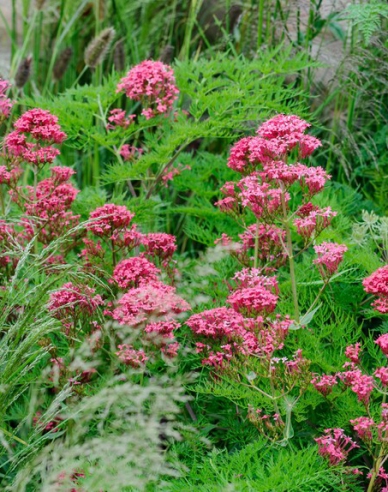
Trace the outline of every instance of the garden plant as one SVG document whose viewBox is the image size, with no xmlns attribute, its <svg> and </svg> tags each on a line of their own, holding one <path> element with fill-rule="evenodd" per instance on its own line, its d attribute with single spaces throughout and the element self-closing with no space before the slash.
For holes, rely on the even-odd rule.
<svg viewBox="0 0 388 492">
<path fill-rule="evenodd" d="M 322 2 L 307 1 L 307 21 L 298 6 L 296 37 L 290 32 L 293 13 L 290 3 L 261 0 L 244 2 L 194 0 L 178 2 L 103 0 L 73 2 L 69 0 L 12 1 L 11 20 L 0 10 L 10 45 L 10 66 L 0 79 L 0 488 L 16 492 L 257 491 L 261 492 L 388 491 L 388 300 L 387 137 L 388 121 L 386 41 L 388 10 L 382 2 L 354 3 L 324 16 Z M 337 65 L 331 85 L 322 88 L 316 77 L 324 64 L 314 49 L 329 31 L 335 33 L 354 66 Z"/>
</svg>

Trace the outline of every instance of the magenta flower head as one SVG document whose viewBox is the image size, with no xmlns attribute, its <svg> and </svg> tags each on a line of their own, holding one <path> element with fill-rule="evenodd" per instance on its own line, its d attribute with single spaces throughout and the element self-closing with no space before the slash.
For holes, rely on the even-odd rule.
<svg viewBox="0 0 388 492">
<path fill-rule="evenodd" d="M 146 250 L 146 255 L 151 256 L 158 257 L 163 260 L 166 260 L 172 257 L 177 248 L 176 244 L 176 240 L 174 236 L 169 234 L 163 233 L 149 233 L 144 236 L 142 241 L 144 246 Z"/>
<path fill-rule="evenodd" d="M 361 345 L 360 343 L 355 343 L 357 344 L 347 346 L 345 351 L 345 355 L 352 363 L 356 364 L 356 365 L 360 363 L 360 359 Z"/>
<path fill-rule="evenodd" d="M 61 153 L 58 149 L 52 146 L 52 144 L 60 144 L 66 139 L 66 134 L 62 132 L 58 122 L 58 118 L 48 111 L 37 108 L 28 111 L 21 116 L 14 124 L 15 130 L 7 135 L 4 140 L 5 149 L 10 156 L 15 157 L 35 165 L 41 165 L 53 162 L 56 156 Z"/>
<path fill-rule="evenodd" d="M 315 439 L 319 447 L 318 453 L 329 460 L 330 465 L 337 465 L 346 461 L 348 455 L 351 450 L 359 447 L 351 438 L 345 435 L 342 429 L 337 428 L 335 429 L 325 429 L 325 435 Z"/>
<path fill-rule="evenodd" d="M 143 350 L 138 350 L 134 349 L 132 345 L 124 344 L 118 346 L 118 352 L 116 354 L 120 361 L 125 364 L 134 368 L 139 368 L 142 366 L 144 366 L 148 358 Z"/>
<path fill-rule="evenodd" d="M 64 284 L 61 288 L 50 295 L 48 306 L 48 310 L 52 312 L 54 316 L 62 321 L 69 317 L 73 318 L 79 314 L 88 315 L 92 315 L 103 302 L 100 295 L 94 295 L 95 290 L 85 285 L 76 285 L 70 282 Z"/>
<path fill-rule="evenodd" d="M 374 372 L 374 376 L 378 379 L 380 379 L 382 386 L 386 387 L 388 384 L 388 368 L 386 367 L 380 367 Z"/>
<path fill-rule="evenodd" d="M 368 417 L 363 417 L 363 416 L 349 421 L 358 435 L 360 439 L 367 442 L 372 440 L 372 431 L 375 425 L 374 420 Z"/>
<path fill-rule="evenodd" d="M 128 226 L 135 215 L 126 208 L 128 207 L 111 204 L 105 204 L 105 205 L 94 210 L 90 215 L 90 219 L 94 219 L 85 228 L 97 236 L 104 237 L 110 237 L 113 233 L 124 229 Z"/>
<path fill-rule="evenodd" d="M 335 375 L 334 376 L 330 375 L 324 375 L 320 376 L 316 375 L 311 381 L 311 382 L 317 391 L 321 393 L 325 397 L 332 392 L 332 388 L 337 384 L 337 379 Z"/>
<path fill-rule="evenodd" d="M 260 283 L 252 287 L 239 289 L 234 292 L 228 297 L 227 301 L 235 311 L 240 313 L 248 317 L 252 317 L 273 312 L 276 307 L 278 299 L 277 295 L 270 291 L 268 287 Z"/>
<path fill-rule="evenodd" d="M 342 262 L 344 253 L 348 250 L 347 246 L 334 243 L 325 242 L 318 246 L 314 246 L 314 249 L 318 256 L 319 257 L 312 262 L 317 265 L 322 276 L 323 277 L 328 277 L 332 275 L 336 272 L 338 268 L 340 263 Z"/>
<path fill-rule="evenodd" d="M 376 310 L 384 314 L 388 313 L 388 265 L 386 265 L 378 269 L 368 277 L 363 280 L 363 284 L 365 292 L 376 295 L 377 299 L 372 305 Z"/>
<path fill-rule="evenodd" d="M 157 280 L 157 276 L 161 271 L 145 258 L 141 257 L 135 257 L 126 259 L 118 263 L 113 272 L 113 279 L 121 289 L 136 288 L 147 283 Z"/>
<path fill-rule="evenodd" d="M 380 348 L 384 354 L 384 355 L 388 356 L 388 333 L 380 336 L 375 342 Z"/>
<path fill-rule="evenodd" d="M 126 96 L 131 99 L 142 103 L 143 107 L 142 113 L 148 120 L 158 115 L 165 114 L 170 112 L 179 92 L 175 84 L 175 79 L 173 69 L 169 66 L 159 61 L 145 60 L 131 69 L 121 80 L 117 87 L 117 92 L 125 92 Z"/>
<path fill-rule="evenodd" d="M 14 103 L 7 97 L 6 93 L 10 86 L 9 82 L 5 80 L 0 78 L 0 123 L 4 122 L 4 120 L 8 118 L 10 115 L 11 110 Z"/>
<path fill-rule="evenodd" d="M 262 138 L 269 141 L 274 151 L 273 158 L 283 156 L 299 144 L 299 154 L 302 159 L 312 154 L 313 151 L 321 145 L 320 141 L 314 137 L 304 134 L 310 124 L 294 115 L 288 115 L 280 114 L 262 124 L 256 133 Z"/>
<path fill-rule="evenodd" d="M 165 285 L 160 282 L 153 282 L 130 290 L 119 299 L 118 305 L 113 312 L 113 317 L 119 324 L 136 327 L 147 321 L 168 320 L 174 319 L 176 315 L 181 313 L 190 309 L 190 305 L 175 293 L 175 288 Z"/>
</svg>

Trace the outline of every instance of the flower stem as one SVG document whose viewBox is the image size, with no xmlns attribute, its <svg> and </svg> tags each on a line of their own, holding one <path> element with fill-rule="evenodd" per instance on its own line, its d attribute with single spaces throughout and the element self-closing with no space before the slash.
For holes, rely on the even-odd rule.
<svg viewBox="0 0 388 492">
<path fill-rule="evenodd" d="M 285 199 L 285 194 L 283 186 L 282 187 L 281 201 L 282 207 L 283 217 L 283 221 L 286 234 L 286 252 L 288 257 L 290 273 L 292 290 L 293 301 L 294 307 L 294 317 L 296 322 L 299 322 L 300 315 L 299 314 L 299 310 L 296 279 L 295 269 L 295 265 L 293 253 L 293 248 L 292 244 L 291 231 L 289 224 Z"/>
<path fill-rule="evenodd" d="M 259 239 L 259 220 L 257 220 L 256 225 L 255 245 L 254 248 L 254 268 L 257 268 L 258 262 L 258 255 Z"/>
</svg>

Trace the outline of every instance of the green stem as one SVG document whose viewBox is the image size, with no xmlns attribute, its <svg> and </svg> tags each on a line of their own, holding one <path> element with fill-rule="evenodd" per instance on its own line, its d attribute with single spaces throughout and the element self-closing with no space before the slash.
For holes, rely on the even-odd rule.
<svg viewBox="0 0 388 492">
<path fill-rule="evenodd" d="M 3 190 L 1 186 L 0 195 L 0 202 L 1 212 L 4 217 L 5 215 L 5 206 L 4 201 Z"/>
<path fill-rule="evenodd" d="M 383 442 L 380 446 L 380 448 L 378 456 L 374 461 L 373 469 L 372 469 L 370 481 L 368 487 L 367 492 L 372 492 L 374 488 L 375 481 L 379 473 L 380 467 L 381 469 L 382 464 L 386 457 L 384 456 L 385 446 L 384 448 Z M 386 394 L 384 394 L 382 404 L 384 404 L 386 400 Z"/>
<path fill-rule="evenodd" d="M 285 194 L 283 186 L 282 187 L 281 201 L 283 216 L 285 232 L 286 232 L 286 246 L 290 272 L 292 291 L 293 300 L 294 308 L 294 317 L 296 322 L 298 323 L 300 318 L 298 301 L 297 288 L 295 269 L 295 265 L 293 253 L 292 239 L 291 234 L 291 230 L 289 224 L 285 199 Z"/>
<path fill-rule="evenodd" d="M 264 15 L 264 6 L 265 0 L 259 0 L 258 24 L 257 39 L 257 50 L 258 48 L 258 51 L 262 44 L 263 25 Z"/>
<path fill-rule="evenodd" d="M 315 306 L 322 295 L 329 282 L 328 281 L 324 281 L 324 283 L 320 290 L 319 291 L 315 299 L 307 311 L 304 316 L 305 316 L 311 312 Z"/>
<path fill-rule="evenodd" d="M 257 220 L 256 227 L 255 245 L 254 252 L 254 268 L 257 268 L 258 262 L 258 257 L 259 235 L 259 220 Z"/>
<path fill-rule="evenodd" d="M 28 443 L 14 435 L 10 432 L 3 428 L 0 428 L 0 434 L 1 432 L 3 433 L 20 443 L 25 445 L 28 446 Z"/>
</svg>

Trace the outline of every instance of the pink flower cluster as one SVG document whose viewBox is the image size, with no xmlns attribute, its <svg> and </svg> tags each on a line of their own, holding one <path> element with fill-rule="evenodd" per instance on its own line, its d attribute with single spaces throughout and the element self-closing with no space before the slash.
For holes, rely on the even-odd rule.
<svg viewBox="0 0 388 492">
<path fill-rule="evenodd" d="M 123 129 L 128 128 L 136 117 L 136 115 L 132 114 L 127 117 L 125 111 L 120 109 L 114 109 L 110 111 L 110 115 L 108 118 L 109 124 L 108 122 L 107 128 L 110 129 L 115 129 L 118 127 L 125 128 Z"/>
<path fill-rule="evenodd" d="M 306 241 L 311 240 L 314 236 L 318 236 L 322 231 L 330 225 L 332 220 L 338 213 L 334 211 L 329 207 L 321 209 L 314 206 L 309 207 L 312 204 L 306 204 L 302 209 L 302 207 L 297 211 L 298 218 L 294 220 L 294 225 L 296 226 L 298 234 Z"/>
<path fill-rule="evenodd" d="M 123 144 L 120 150 L 120 154 L 125 162 L 129 162 L 135 159 L 136 154 L 140 155 L 139 156 L 143 153 L 143 149 L 132 146 L 128 144 Z"/>
<path fill-rule="evenodd" d="M 142 103 L 143 107 L 142 113 L 148 120 L 158 115 L 165 114 L 170 112 L 179 92 L 175 84 L 175 80 L 173 71 L 171 67 L 159 61 L 145 60 L 131 69 L 121 80 L 117 87 L 117 92 L 124 91 L 128 98 Z"/>
<path fill-rule="evenodd" d="M 347 346 L 346 350 L 345 351 L 345 355 L 351 362 L 355 364 L 359 364 L 360 362 L 361 343 L 357 343 L 356 344 Z"/>
<path fill-rule="evenodd" d="M 9 156 L 39 166 L 53 162 L 56 156 L 60 153 L 58 149 L 52 146 L 52 144 L 60 144 L 66 139 L 66 134 L 62 132 L 58 123 L 58 118 L 48 111 L 37 108 L 28 111 L 21 116 L 14 124 L 15 130 L 7 135 L 4 140 L 4 146 Z"/>
<path fill-rule="evenodd" d="M 321 274 L 324 279 L 331 276 L 336 272 L 338 268 L 340 263 L 342 262 L 344 253 L 349 249 L 344 245 L 334 243 L 324 242 L 318 246 L 314 246 L 314 249 L 318 256 L 319 257 L 312 262 L 318 266 Z"/>
<path fill-rule="evenodd" d="M 10 86 L 9 82 L 0 78 L 0 124 L 4 122 L 4 120 L 8 118 L 10 115 L 11 110 L 13 106 L 13 102 L 7 97 L 6 93 Z"/>
<path fill-rule="evenodd" d="M 372 418 L 368 417 L 359 417 L 350 421 L 353 427 L 359 438 L 363 441 L 367 443 L 367 445 L 371 444 L 372 440 L 377 439 L 383 445 L 387 442 L 388 436 L 388 405 L 384 403 L 382 405 L 381 419 L 379 423 L 376 423 Z"/>
<path fill-rule="evenodd" d="M 374 388 L 374 381 L 373 377 L 362 373 L 360 369 L 351 366 L 349 370 L 342 372 L 338 373 L 339 379 L 343 382 L 345 386 L 350 387 L 353 392 L 357 395 L 359 401 L 361 402 L 367 407 L 369 403 L 370 396 Z"/>
<path fill-rule="evenodd" d="M 228 297 L 227 301 L 235 311 L 240 313 L 248 317 L 253 317 L 262 314 L 266 315 L 272 313 L 276 307 L 278 299 L 278 296 L 270 291 L 263 284 L 258 284 L 253 287 L 239 289 L 234 292 Z"/>
<path fill-rule="evenodd" d="M 255 170 L 258 164 L 262 164 L 274 161 L 280 161 L 284 160 L 286 156 L 294 147 L 299 146 L 299 157 L 304 158 L 312 154 L 313 151 L 322 144 L 319 140 L 304 133 L 310 125 L 296 116 L 278 115 L 261 125 L 257 131 L 258 137 L 247 137 L 240 140 L 232 147 L 228 163 L 229 167 L 241 173 L 248 174 Z M 318 173 L 325 181 L 329 178 L 322 168 L 318 168 Z M 299 178 L 298 173 L 294 176 L 292 168 L 288 172 L 284 166 L 283 168 L 286 173 L 291 172 L 290 176 L 292 181 Z M 313 170 L 308 176 L 314 180 Z M 283 174 L 282 179 L 288 181 L 287 177 Z M 311 182 L 311 187 L 315 189 L 316 185 Z M 321 181 L 319 177 L 317 182 Z"/>
<path fill-rule="evenodd" d="M 331 222 L 336 213 L 329 207 L 321 209 L 311 203 L 312 197 L 321 191 L 330 177 L 322 167 L 309 167 L 298 162 L 293 164 L 288 164 L 288 155 L 294 148 L 299 147 L 299 157 L 305 158 L 321 145 L 318 140 L 304 133 L 310 125 L 296 116 L 278 115 L 260 126 L 255 137 L 246 137 L 237 142 L 231 149 L 227 166 L 245 175 L 238 183 L 228 182 L 220 189 L 225 197 L 214 204 L 222 211 L 229 214 L 240 222 L 245 222 L 244 212 L 248 208 L 257 218 L 257 225 L 247 226 L 243 241 L 243 246 L 234 253 L 245 264 L 249 264 L 251 258 L 246 254 L 248 238 L 253 238 L 249 242 L 249 248 L 255 248 L 255 262 L 265 260 L 264 268 L 278 268 L 291 253 L 285 243 L 285 230 L 275 225 L 293 219 L 293 223 L 306 245 L 319 235 Z M 290 188 L 298 183 L 303 203 L 292 213 L 292 207 Z M 334 269 L 334 262 L 329 262 L 330 256 L 325 256 L 326 270 Z"/>
<path fill-rule="evenodd" d="M 380 348 L 384 354 L 384 355 L 388 356 L 388 334 L 384 334 L 380 336 L 375 342 Z"/>
<path fill-rule="evenodd" d="M 31 240 L 35 232 L 37 228 L 39 241 L 44 244 L 48 244 L 53 240 L 61 236 L 66 232 L 77 225 L 79 221 L 79 215 L 74 215 L 71 211 L 71 206 L 75 199 L 79 191 L 70 184 L 66 182 L 74 173 L 72 169 L 65 167 L 51 167 L 51 177 L 40 181 L 35 187 L 27 186 L 24 191 L 23 187 L 16 187 L 9 192 L 12 200 L 18 204 L 30 218 L 31 229 L 31 233 L 26 235 Z M 33 227 L 34 220 L 38 223 Z M 27 227 L 25 232 L 28 233 Z"/>
<path fill-rule="evenodd" d="M 337 465 L 346 461 L 348 455 L 351 450 L 359 447 L 351 438 L 345 435 L 343 429 L 336 428 L 334 429 L 326 429 L 324 433 L 325 435 L 315 439 L 319 447 L 319 454 L 329 460 L 331 466 Z"/>
<path fill-rule="evenodd" d="M 245 269 L 234 276 L 239 288 L 229 296 L 228 302 L 233 308 L 222 307 L 211 309 L 191 316 L 186 323 L 195 335 L 202 340 L 196 343 L 197 352 L 206 354 L 201 363 L 220 369 L 227 362 L 237 355 L 245 355 L 254 354 L 267 360 L 272 357 L 274 351 L 282 348 L 292 320 L 278 316 L 273 319 L 263 317 L 275 309 L 277 301 L 277 283 L 275 278 L 260 275 L 258 269 Z"/>
<path fill-rule="evenodd" d="M 167 357 L 176 357 L 180 344 L 174 341 L 174 333 L 181 325 L 175 320 L 178 315 L 190 309 L 189 304 L 176 293 L 175 288 L 160 281 L 161 269 L 171 273 L 169 264 L 176 249 L 175 238 L 169 234 L 159 233 L 142 234 L 132 222 L 134 215 L 125 207 L 112 204 L 108 204 L 98 208 L 90 214 L 91 222 L 86 226 L 92 234 L 105 240 L 112 249 L 113 259 L 127 251 L 137 248 L 137 256 L 121 259 L 114 267 L 112 278 L 108 281 L 127 291 L 114 303 L 109 303 L 110 308 L 104 312 L 120 325 L 136 329 L 146 343 L 159 350 Z M 118 358 L 127 364 L 138 367 L 148 361 L 149 353 L 130 344 L 124 343 L 119 346 Z M 95 244 L 92 240 L 84 239 L 86 247 L 81 254 L 88 266 L 93 268 L 93 264 L 103 260 L 103 251 L 99 243 Z"/>
<path fill-rule="evenodd" d="M 95 295 L 95 290 L 85 285 L 76 285 L 70 282 L 63 285 L 60 289 L 52 293 L 49 300 L 48 309 L 52 312 L 55 317 L 62 320 L 69 317 L 73 318 L 79 314 L 86 315 L 92 315 L 103 302 L 100 295 Z"/>
<path fill-rule="evenodd" d="M 332 388 L 337 384 L 337 380 L 336 376 L 326 375 L 318 376 L 317 374 L 311 381 L 311 382 L 318 392 L 319 391 L 325 397 L 332 392 Z"/>
<path fill-rule="evenodd" d="M 118 300 L 118 305 L 113 312 L 113 318 L 120 324 L 135 327 L 150 321 L 165 320 L 173 319 L 176 315 L 181 313 L 190 309 L 189 304 L 177 295 L 174 287 L 168 286 L 159 282 L 150 282 L 138 288 L 132 288 Z"/>
<path fill-rule="evenodd" d="M 157 275 L 161 273 L 159 269 L 152 263 L 145 258 L 141 257 L 131 257 L 133 258 L 125 259 L 118 263 L 113 272 L 113 279 L 119 287 L 123 289 L 140 287 L 143 284 L 157 281 Z"/>
<path fill-rule="evenodd" d="M 142 244 L 144 245 L 145 249 L 145 255 L 152 257 L 157 257 L 161 260 L 167 260 L 171 258 L 177 248 L 176 244 L 175 237 L 169 234 L 163 233 L 150 233 L 144 236 Z"/>
<path fill-rule="evenodd" d="M 94 210 L 90 215 L 91 222 L 85 227 L 90 231 L 95 235 L 101 237 L 112 237 L 114 233 L 127 228 L 134 216 L 125 206 L 120 206 L 112 204 L 106 204 Z"/>
<path fill-rule="evenodd" d="M 384 314 L 388 313 L 388 265 L 387 265 L 378 269 L 368 277 L 364 279 L 363 283 L 364 289 L 366 292 L 377 296 L 377 300 L 372 304 L 376 310 Z"/>
<path fill-rule="evenodd" d="M 138 350 L 134 349 L 132 345 L 126 344 L 118 345 L 118 352 L 115 353 L 121 362 L 134 368 L 138 368 L 144 365 L 148 359 L 143 349 Z"/>
</svg>

